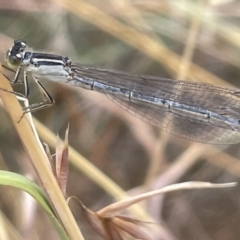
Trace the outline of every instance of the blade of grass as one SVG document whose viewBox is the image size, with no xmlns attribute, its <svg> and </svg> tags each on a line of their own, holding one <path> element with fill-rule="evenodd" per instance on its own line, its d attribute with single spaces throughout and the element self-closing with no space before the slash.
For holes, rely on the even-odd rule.
<svg viewBox="0 0 240 240">
<path fill-rule="evenodd" d="M 115 214 L 116 214 L 116 212 L 124 210 L 130 206 L 134 204 L 152 197 L 168 192 L 176 191 L 181 190 L 203 189 L 212 188 L 222 188 L 233 187 L 237 186 L 237 183 L 235 182 L 219 184 L 217 182 L 217 184 L 206 182 L 197 181 L 193 181 L 191 182 L 187 182 L 179 183 L 167 186 L 161 189 L 160 189 L 142 194 L 132 197 L 129 198 L 125 200 L 119 201 L 108 206 L 102 209 L 97 212 L 101 217 L 110 217 Z"/>
<path fill-rule="evenodd" d="M 26 192 L 32 196 L 45 210 L 49 216 L 58 233 L 60 238 L 63 240 L 67 240 L 68 238 L 67 234 L 66 233 L 57 219 L 55 215 L 52 207 L 50 203 L 44 194 L 42 190 L 38 185 L 21 175 L 12 172 L 0 170 L 0 185 L 2 185 L 14 187 L 22 190 Z"/>
<path fill-rule="evenodd" d="M 58 216 L 71 239 L 78 239 L 82 240 L 84 239 L 63 196 L 53 175 L 49 166 L 46 154 L 45 155 L 41 148 L 39 148 L 38 143 L 34 135 L 31 127 L 25 116 L 18 124 L 19 119 L 22 115 L 22 109 L 14 94 L 10 94 L 6 92 L 0 90 L 0 96 L 10 116 L 17 131 L 22 142 L 24 147 L 28 153 L 43 185 Z M 4 89 L 9 91 L 13 91 L 9 82 L 1 73 L 0 76 L 0 86 Z"/>
</svg>

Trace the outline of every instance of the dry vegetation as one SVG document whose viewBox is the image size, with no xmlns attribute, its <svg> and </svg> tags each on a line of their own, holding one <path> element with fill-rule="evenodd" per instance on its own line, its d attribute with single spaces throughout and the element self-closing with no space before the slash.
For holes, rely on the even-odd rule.
<svg viewBox="0 0 240 240">
<path fill-rule="evenodd" d="M 136 1 L 126 0 L 112 1 L 56 0 L 40 1 L 28 0 L 14 1 L 0 0 L 0 45 L 1 63 L 7 49 L 12 45 L 13 39 L 23 39 L 33 48 L 70 56 L 76 62 L 131 72 L 192 81 L 212 83 L 221 86 L 239 87 L 240 31 L 240 1 L 214 0 L 161 0 Z M 189 181 L 202 181 L 220 183 L 238 181 L 240 174 L 240 153 L 238 145 L 213 146 L 190 142 L 186 140 L 171 136 L 141 121 L 119 107 L 105 96 L 80 89 L 75 89 L 51 82 L 43 81 L 44 86 L 49 89 L 56 102 L 53 107 L 34 113 L 34 122 L 41 140 L 47 143 L 53 154 L 56 143 L 56 133 L 62 138 L 69 123 L 69 159 L 70 163 L 67 187 L 67 196 L 76 196 L 89 209 L 96 211 L 127 195 L 132 196 L 180 182 Z M 173 192 L 147 200 L 142 205 L 132 209 L 131 216 L 142 221 L 153 221 L 159 230 L 153 239 L 176 240 L 238 240 L 240 235 L 239 223 L 240 219 L 238 188 L 195 190 Z M 59 190 L 53 190 L 51 172 L 46 171 L 47 166 L 39 163 L 37 145 L 28 133 L 26 118 L 17 125 L 17 120 L 21 113 L 19 106 L 13 106 L 15 96 L 1 92 L 0 119 L 0 169 L 16 172 L 43 184 L 55 208 L 61 211 L 59 218 L 66 224 L 73 221 L 64 202 Z M 18 190 L 1 186 L 0 193 L 0 233 L 1 239 L 59 239 L 47 215 L 33 200 Z M 101 239 L 88 225 L 78 204 L 70 202 L 71 209 L 85 239 Z M 40 97 L 35 84 L 30 83 L 31 91 L 30 102 L 38 102 Z M 22 92 L 22 85 L 16 85 L 13 90 Z M 5 89 L 11 87 L 6 81 Z"/>
</svg>

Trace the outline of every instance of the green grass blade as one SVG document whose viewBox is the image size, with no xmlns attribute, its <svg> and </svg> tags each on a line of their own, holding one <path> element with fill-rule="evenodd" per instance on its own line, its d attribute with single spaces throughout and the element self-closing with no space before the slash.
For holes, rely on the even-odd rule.
<svg viewBox="0 0 240 240">
<path fill-rule="evenodd" d="M 57 219 L 55 215 L 52 207 L 46 196 L 40 187 L 36 184 L 30 180 L 23 176 L 12 172 L 0 170 L 0 185 L 9 186 L 17 188 L 22 190 L 28 193 L 29 194 L 42 206 L 49 216 L 54 226 L 60 237 L 60 239 L 64 240 L 69 239 L 65 231 L 62 227 L 60 223 Z"/>
</svg>

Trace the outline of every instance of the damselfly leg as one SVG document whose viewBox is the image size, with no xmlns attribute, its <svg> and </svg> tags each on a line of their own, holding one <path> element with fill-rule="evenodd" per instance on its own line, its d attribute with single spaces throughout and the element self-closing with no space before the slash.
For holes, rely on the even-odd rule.
<svg viewBox="0 0 240 240">
<path fill-rule="evenodd" d="M 54 100 L 53 98 L 43 85 L 34 77 L 33 77 L 37 85 L 41 95 L 43 99 L 42 101 L 35 103 L 32 104 L 25 108 L 23 108 L 24 114 L 29 113 L 27 112 L 32 112 L 44 109 L 50 107 L 54 104 Z"/>
<path fill-rule="evenodd" d="M 23 101 L 28 98 L 30 91 L 28 80 L 28 76 L 27 71 L 20 66 L 16 71 L 15 71 L 11 69 L 6 66 L 3 67 L 12 73 L 15 73 L 13 80 L 4 74 L 3 75 L 13 84 L 21 83 L 24 84 L 24 94 L 18 93 L 20 92 L 11 91 L 4 89 L 0 88 L 3 91 L 5 91 L 13 94 L 19 97 L 18 100 Z M 52 106 L 54 103 L 53 97 L 50 94 L 38 80 L 37 78 L 32 76 L 37 85 L 43 100 L 39 102 L 35 103 L 23 108 L 23 116 L 22 115 L 19 121 L 20 121 L 24 115 L 25 114 L 29 112 L 33 112 L 36 111 Z M 23 80 L 24 81 L 20 82 L 21 74 L 23 76 Z"/>
</svg>

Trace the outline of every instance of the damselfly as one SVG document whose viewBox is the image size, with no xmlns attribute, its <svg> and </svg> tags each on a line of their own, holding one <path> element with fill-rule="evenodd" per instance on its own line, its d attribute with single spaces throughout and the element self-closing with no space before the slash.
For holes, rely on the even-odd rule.
<svg viewBox="0 0 240 240">
<path fill-rule="evenodd" d="M 30 51 L 26 51 L 27 46 L 24 41 L 16 40 L 12 48 L 6 53 L 6 60 L 10 69 L 16 70 L 15 76 L 11 83 L 17 83 L 22 74 L 25 87 L 25 98 L 29 95 L 28 79 L 31 77 L 35 80 L 43 96 L 44 101 L 30 106 L 25 112 L 38 110 L 52 105 L 54 101 L 51 96 L 41 83 L 41 78 L 63 83 L 74 86 L 103 93 L 131 113 L 144 120 L 172 134 L 191 140 L 205 143 L 220 144 L 231 144 L 240 142 L 240 91 L 236 90 L 218 87 L 212 85 L 199 83 L 192 83 L 184 81 L 176 81 L 158 77 L 139 75 L 134 75 L 118 71 L 91 67 L 72 62 L 70 58 L 58 55 Z"/>
</svg>

